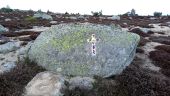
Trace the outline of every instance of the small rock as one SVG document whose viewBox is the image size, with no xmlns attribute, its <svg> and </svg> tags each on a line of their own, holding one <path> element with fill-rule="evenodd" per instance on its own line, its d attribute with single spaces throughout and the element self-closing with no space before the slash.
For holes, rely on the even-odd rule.
<svg viewBox="0 0 170 96">
<path fill-rule="evenodd" d="M 20 42 L 10 42 L 0 45 L 0 53 L 4 53 L 3 54 L 16 50 L 20 47 Z"/>
<path fill-rule="evenodd" d="M 1 32 L 5 32 L 9 31 L 9 30 L 1 25 L 0 26 L 0 34 Z"/>
<path fill-rule="evenodd" d="M 114 15 L 111 17 L 107 17 L 107 19 L 116 20 L 120 20 L 120 16 Z"/>
<path fill-rule="evenodd" d="M 10 21 L 12 20 L 8 18 L 4 20 L 7 21 L 5 22 Z"/>
<path fill-rule="evenodd" d="M 52 21 L 49 23 L 53 24 L 57 24 L 59 22 L 55 21 Z"/>
<path fill-rule="evenodd" d="M 71 19 L 76 20 L 78 18 L 76 17 L 70 16 L 72 17 L 68 17 L 68 19 Z"/>
<path fill-rule="evenodd" d="M 76 76 L 78 77 L 71 78 L 69 82 L 69 88 L 70 90 L 74 90 L 76 88 L 82 89 L 83 91 L 83 89 L 87 90 L 91 90 L 93 87 L 93 83 L 96 81 L 92 78 L 88 77 L 84 77 Z"/>
<path fill-rule="evenodd" d="M 38 74 L 30 81 L 26 87 L 25 86 L 26 91 L 24 96 L 63 96 L 63 91 L 64 91 L 66 87 L 64 83 L 65 83 L 65 78 L 60 75 L 57 75 L 53 73 L 46 71 L 44 72 L 42 72 Z"/>
<path fill-rule="evenodd" d="M 12 62 L 7 62 L 3 64 L 2 64 L 1 68 L 2 66 L 3 72 L 11 71 L 10 70 L 16 66 L 16 62 L 14 62 L 10 61 Z"/>
<path fill-rule="evenodd" d="M 86 18 L 82 15 L 81 15 L 77 17 L 77 19 L 82 20 L 84 20 Z"/>
<path fill-rule="evenodd" d="M 0 40 L 0 45 L 3 44 L 7 43 L 7 41 L 5 40 Z"/>
</svg>

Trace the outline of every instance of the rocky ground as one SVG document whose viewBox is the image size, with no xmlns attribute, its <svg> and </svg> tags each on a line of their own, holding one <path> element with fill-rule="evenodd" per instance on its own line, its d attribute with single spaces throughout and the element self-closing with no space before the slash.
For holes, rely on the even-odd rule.
<svg viewBox="0 0 170 96">
<path fill-rule="evenodd" d="M 122 74 L 115 76 L 109 78 L 103 79 L 99 77 L 95 77 L 96 82 L 93 89 L 91 91 L 79 88 L 75 88 L 74 90 L 65 90 L 65 96 L 170 96 L 170 17 L 166 16 L 160 17 L 142 16 L 132 17 L 124 16 L 120 16 L 120 20 L 114 20 L 107 17 L 109 16 L 99 16 L 101 17 L 75 15 L 47 13 L 52 16 L 53 20 L 35 18 L 31 18 L 35 12 L 23 11 L 22 12 L 0 13 L 0 24 L 7 29 L 3 31 L 0 30 L 0 92 L 0 96 L 19 96 L 23 94 L 25 90 L 25 86 L 31 81 L 34 76 L 40 72 L 46 71 L 43 68 L 30 61 L 26 58 L 23 60 L 25 56 L 26 51 L 39 34 L 50 27 L 51 25 L 55 25 L 63 23 L 78 22 L 87 22 L 107 25 L 112 24 L 120 25 L 123 31 L 124 30 L 138 34 L 141 38 L 137 49 L 135 58 L 130 66 L 125 69 Z"/>
</svg>

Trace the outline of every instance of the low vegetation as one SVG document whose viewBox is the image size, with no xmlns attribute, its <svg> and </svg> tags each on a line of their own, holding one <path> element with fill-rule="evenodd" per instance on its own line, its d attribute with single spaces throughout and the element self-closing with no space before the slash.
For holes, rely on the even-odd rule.
<svg viewBox="0 0 170 96">
<path fill-rule="evenodd" d="M 170 46 L 168 45 L 161 45 L 154 48 L 158 50 L 154 51 L 151 51 L 150 53 L 150 57 L 153 61 L 153 63 L 157 66 L 161 67 L 161 72 L 165 75 L 169 77 L 170 77 L 170 69 L 169 71 L 170 67 Z"/>
<path fill-rule="evenodd" d="M 78 89 L 78 88 L 72 91 L 66 92 L 68 93 L 64 96 L 170 96 L 170 90 L 169 88 L 170 84 L 170 80 L 168 79 L 161 78 L 161 76 L 153 75 L 156 74 L 160 74 L 144 69 L 140 68 L 139 65 L 140 65 L 144 62 L 139 59 L 140 58 L 135 58 L 135 59 L 130 66 L 125 69 L 122 74 L 110 78 L 104 79 L 103 79 L 99 77 L 95 78 L 97 79 L 97 83 L 95 85 L 94 89 L 90 91 L 86 90 L 82 90 Z"/>
<path fill-rule="evenodd" d="M 2 12 L 8 13 L 11 12 L 15 11 L 8 6 L 2 8 L 1 7 L 0 12 Z"/>
<path fill-rule="evenodd" d="M 36 64 L 37 63 L 31 62 L 27 57 L 24 62 L 22 62 L 18 63 L 16 67 L 9 72 L 4 73 L 3 76 L 1 73 L 0 78 L 0 96 L 21 96 L 23 94 L 25 86 L 30 82 L 35 75 L 40 72 L 45 71 L 45 69 L 44 69 Z"/>
<path fill-rule="evenodd" d="M 25 18 L 25 20 L 31 22 L 32 23 L 37 21 L 37 18 L 30 16 L 29 16 Z"/>
<path fill-rule="evenodd" d="M 103 15 L 102 12 L 102 10 L 98 12 L 95 12 L 91 11 L 91 12 L 94 17 L 98 17 Z"/>
<path fill-rule="evenodd" d="M 158 17 L 162 16 L 162 12 L 155 12 L 152 14 L 156 17 Z"/>
</svg>

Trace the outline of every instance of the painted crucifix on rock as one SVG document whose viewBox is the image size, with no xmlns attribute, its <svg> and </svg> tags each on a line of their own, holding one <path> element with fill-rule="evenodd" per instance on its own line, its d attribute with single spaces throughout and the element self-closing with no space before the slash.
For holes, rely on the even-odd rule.
<svg viewBox="0 0 170 96">
<path fill-rule="evenodd" d="M 92 43 L 91 48 L 91 52 L 92 56 L 95 56 L 97 52 L 96 51 L 96 43 L 99 39 L 98 40 L 95 36 L 95 34 L 92 34 L 90 39 L 87 39 L 88 42 Z"/>
</svg>

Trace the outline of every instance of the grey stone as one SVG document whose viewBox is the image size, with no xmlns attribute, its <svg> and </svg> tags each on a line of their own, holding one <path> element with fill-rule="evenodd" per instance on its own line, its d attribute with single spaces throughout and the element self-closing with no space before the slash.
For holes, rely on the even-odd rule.
<svg viewBox="0 0 170 96">
<path fill-rule="evenodd" d="M 81 19 L 84 20 L 86 18 L 82 15 L 81 15 L 77 17 L 77 19 Z"/>
<path fill-rule="evenodd" d="M 6 21 L 11 21 L 11 19 L 10 18 L 6 18 L 5 21 L 8 22 Z"/>
<path fill-rule="evenodd" d="M 108 77 L 116 74 L 120 74 L 131 62 L 133 59 L 135 54 L 136 48 L 140 39 L 140 38 L 137 34 L 126 32 L 121 30 L 121 28 L 116 26 L 110 25 L 111 26 L 103 25 L 99 25 L 87 23 L 80 23 L 76 24 L 72 23 L 70 24 L 65 24 L 55 25 L 50 28 L 50 29 L 45 31 L 40 34 L 32 45 L 28 53 L 28 55 L 30 59 L 35 61 L 38 65 L 42 66 L 48 70 L 58 73 L 61 73 L 62 75 L 85 76 L 90 77 L 95 75 L 103 77 Z"/>
<path fill-rule="evenodd" d="M 107 17 L 107 19 L 116 20 L 120 20 L 120 16 L 116 15 L 111 16 L 113 17 Z"/>
<path fill-rule="evenodd" d="M 3 44 L 7 43 L 9 41 L 2 39 L 4 40 L 0 40 L 0 45 Z"/>
<path fill-rule="evenodd" d="M 1 65 L 1 66 L 3 70 L 0 71 L 7 72 L 9 71 L 16 66 L 16 62 L 14 62 L 10 61 L 12 62 L 7 62 Z"/>
<path fill-rule="evenodd" d="M 0 53 L 4 53 L 3 54 L 13 51 L 17 50 L 20 46 L 20 42 L 10 42 L 0 45 Z"/>
<path fill-rule="evenodd" d="M 139 28 L 145 33 L 147 33 L 151 30 L 149 28 Z"/>
<path fill-rule="evenodd" d="M 3 32 L 7 32 L 8 30 L 8 29 L 4 27 L 0 24 L 0 33 Z"/>
<path fill-rule="evenodd" d="M 59 75 L 57 75 L 51 72 L 45 71 L 46 72 L 42 72 L 38 74 L 29 82 L 25 88 L 26 90 L 24 94 L 24 96 L 63 96 L 63 93 L 66 88 L 65 83 L 65 78 L 63 76 Z"/>
<path fill-rule="evenodd" d="M 52 21 L 49 23 L 53 24 L 57 24 L 59 22 L 55 21 Z"/>
<path fill-rule="evenodd" d="M 36 15 L 35 13 L 33 17 L 38 18 L 46 19 L 49 20 L 53 20 L 52 16 L 45 13 L 36 13 Z"/>
<path fill-rule="evenodd" d="M 74 77 L 69 80 L 69 90 L 75 90 L 73 89 L 78 88 L 82 90 L 91 90 L 93 87 L 93 83 L 96 81 L 92 78 L 88 77 L 84 77 L 76 76 L 78 77 Z"/>
<path fill-rule="evenodd" d="M 78 18 L 74 16 L 71 16 L 66 18 L 76 20 Z"/>
</svg>

